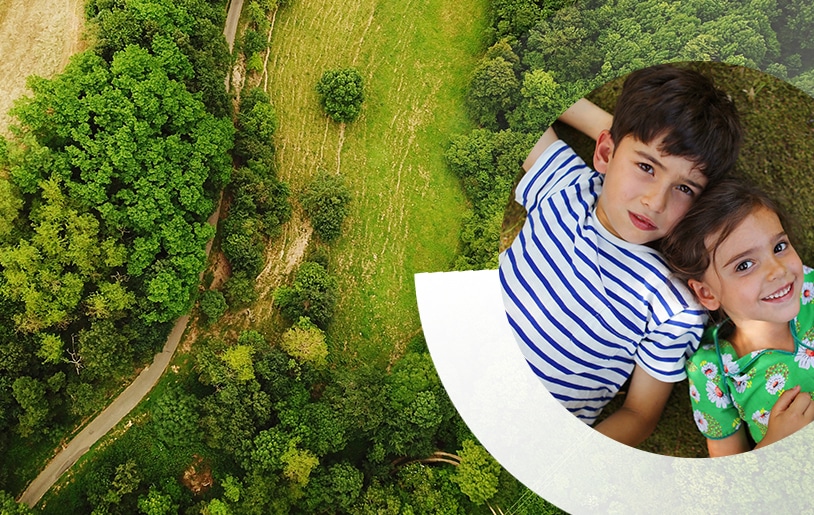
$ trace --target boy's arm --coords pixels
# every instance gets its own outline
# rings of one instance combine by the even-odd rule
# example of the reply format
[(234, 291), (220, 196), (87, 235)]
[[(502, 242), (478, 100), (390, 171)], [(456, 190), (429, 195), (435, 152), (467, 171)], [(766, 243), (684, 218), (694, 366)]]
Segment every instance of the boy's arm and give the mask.
[(660, 418), (674, 384), (665, 382), (652, 378), (638, 363), (635, 367), (624, 403), (621, 408), (597, 425), (595, 429), (613, 439), (630, 446), (636, 446), (645, 440), (654, 430)]
[(552, 127), (549, 127), (538, 140), (521, 166), (525, 172), (528, 172), (543, 152), (552, 144), (557, 141), (558, 137)]
[(610, 130), (613, 118), (611, 114), (583, 97), (564, 112), (558, 119), (562, 122), (567, 124), (595, 140), (599, 138), (600, 133), (604, 130)]
[[(566, 110), (558, 119), (562, 122), (567, 124), (582, 132), (596, 141), (602, 131), (610, 129), (613, 118), (611, 114), (583, 97)], [(529, 170), (546, 148), (555, 142), (558, 138), (554, 130), (550, 126), (534, 146), (522, 166), (525, 171)]]

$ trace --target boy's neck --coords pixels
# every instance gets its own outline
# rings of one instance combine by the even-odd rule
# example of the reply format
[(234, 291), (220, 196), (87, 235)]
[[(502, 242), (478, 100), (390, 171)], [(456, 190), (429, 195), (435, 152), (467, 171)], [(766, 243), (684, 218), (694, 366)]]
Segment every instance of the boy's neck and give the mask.
[(793, 352), (795, 347), (794, 339), (790, 328), (789, 323), (776, 323), (760, 321), (754, 321), (746, 323), (738, 323), (729, 340), (738, 356), (741, 357), (752, 352), (769, 349), (775, 349)]

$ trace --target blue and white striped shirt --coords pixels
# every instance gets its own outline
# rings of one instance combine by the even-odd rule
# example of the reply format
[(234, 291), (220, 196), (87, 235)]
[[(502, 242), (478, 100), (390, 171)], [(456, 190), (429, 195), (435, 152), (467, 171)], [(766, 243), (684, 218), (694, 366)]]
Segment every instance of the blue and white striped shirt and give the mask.
[(508, 320), (528, 363), (554, 397), (575, 415), (590, 425), (639, 364), (653, 377), (664, 382), (676, 382), (683, 379), (685, 358), (697, 349), (706, 319), (706, 313), (686, 288), (673, 278), (662, 256), (647, 246), (628, 243), (614, 236), (600, 223), (595, 214), (595, 205), (602, 187), (603, 176), (592, 170), (561, 140), (547, 148), (517, 186), (516, 199), (528, 212), (525, 225), (512, 244), (500, 257), (500, 277)]

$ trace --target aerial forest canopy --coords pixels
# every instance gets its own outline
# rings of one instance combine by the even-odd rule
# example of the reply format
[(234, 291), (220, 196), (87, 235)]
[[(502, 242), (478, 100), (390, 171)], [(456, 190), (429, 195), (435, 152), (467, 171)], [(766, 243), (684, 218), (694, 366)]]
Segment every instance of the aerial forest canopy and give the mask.
[(814, 95), (814, 49), (810, 37), (814, 28), (814, 8), (800, 0), (753, 0), (749, 2), (689, 0), (671, 2), (627, 0), (566, 2), (561, 0), (493, 0), (490, 45), (472, 74), (466, 100), (470, 115), (479, 128), (468, 134), (455, 136), (446, 155), (449, 168), (460, 177), (474, 208), (461, 230), (461, 253), (454, 265), (460, 269), (496, 268), (503, 213), (522, 161), (536, 138), (571, 104), (600, 86), (640, 68), (667, 61), (714, 61), (763, 70)]
[[(15, 338), (4, 338), (0, 396), (2, 434), (19, 419), (21, 433), (41, 439), (76, 417), (94, 411), (105, 390), (96, 387), (133, 371), (134, 365), (146, 361), (163, 343), (171, 322), (189, 310), (205, 263), (205, 244), (215, 233), (206, 222), (231, 174), (234, 130), (222, 81), (230, 61), (222, 33), (223, 14), (216, 2), (88, 2), (87, 10), (98, 46), (74, 56), (62, 74), (52, 79), (30, 77), (31, 96), (19, 100), (11, 112), (18, 121), (0, 154), (2, 202), (0, 224), (0, 331)], [(35, 403), (21, 404), (26, 392), (39, 392), (47, 384), (50, 398), (36, 409), (46, 409), (43, 416), (29, 416)]]
[[(274, 79), (269, 33), (285, 9), (315, 9), (316, 3), (246, 0), (234, 58), (222, 38), (226, 0), (87, 0), (86, 11), (91, 49), (75, 56), (59, 77), (30, 79), (31, 95), (15, 105), (13, 136), (0, 141), (0, 457), (0, 506), (12, 505), (4, 491), (19, 493), (65, 436), (106, 403), (162, 345), (172, 322), (186, 313), (202, 315), (178, 368), (134, 412), (131, 426), (104, 442), (51, 497), (44, 512), (151, 513), (554, 513), (558, 510), (531, 494), (492, 459), (458, 417), (439, 380), (419, 330), (398, 343), (387, 366), (360, 365), (363, 353), (336, 338), (335, 311), (353, 311), (331, 265), (348, 257), (336, 254), (365, 194), (315, 163), (306, 187), (293, 192), (277, 175), (275, 139), (284, 124), (258, 77), (265, 71), (270, 92)], [(488, 30), (471, 38), (482, 43), (468, 89), (460, 88), (455, 108), (470, 115), (458, 134), (438, 134), (451, 140), (439, 173), (456, 175), (472, 209), (464, 218), (455, 269), (496, 267), (504, 213), (522, 161), (542, 131), (572, 102), (604, 83), (643, 66), (669, 60), (721, 61), (762, 69), (814, 92), (814, 9), (803, 0), (777, 1), (491, 0)], [(315, 234), (281, 287), (257, 288), (287, 221), (306, 219)], [(374, 67), (389, 68), (391, 55), (365, 55), (355, 65), (365, 80), (364, 109), (346, 119), (349, 148), (355, 131), (370, 132), (378, 104)], [(204, 245), (215, 232), (206, 222), (223, 194), (226, 201), (215, 242), (228, 271), (216, 285), (198, 276), (206, 267)], [(223, 87), (231, 65), (244, 59), (249, 85), (231, 98)], [(355, 25), (396, 23), (374, 9)], [(343, 160), (380, 179), (387, 170), (368, 170), (364, 160)], [(210, 482), (200, 491), (185, 475), (191, 470)], [(216, 332), (238, 313), (244, 326)], [(307, 88), (318, 111), (317, 73)], [(767, 81), (752, 97), (779, 89)], [(747, 90), (748, 76), (729, 86)], [(375, 316), (400, 317), (383, 309)]]

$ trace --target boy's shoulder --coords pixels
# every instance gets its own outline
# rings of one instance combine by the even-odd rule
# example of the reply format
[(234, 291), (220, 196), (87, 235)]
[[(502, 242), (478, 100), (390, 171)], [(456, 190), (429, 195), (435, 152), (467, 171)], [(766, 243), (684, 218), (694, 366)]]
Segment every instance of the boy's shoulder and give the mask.
[(587, 180), (597, 175), (574, 150), (568, 143), (558, 139), (546, 147), (529, 166), (527, 171), (517, 185), (516, 196), (517, 202), (529, 209), (529, 200), (542, 194), (544, 196), (577, 180)]

